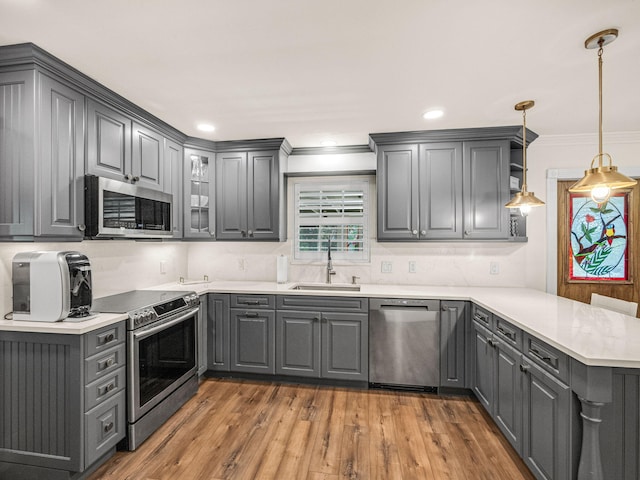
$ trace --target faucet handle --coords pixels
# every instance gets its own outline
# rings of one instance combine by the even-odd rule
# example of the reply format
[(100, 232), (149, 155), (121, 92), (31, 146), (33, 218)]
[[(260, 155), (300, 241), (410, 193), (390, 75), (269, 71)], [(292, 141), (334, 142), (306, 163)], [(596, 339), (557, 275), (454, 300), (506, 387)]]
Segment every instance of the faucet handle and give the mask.
[(355, 285), (357, 284), (357, 282), (360, 278), (360, 276), (353, 275), (352, 278), (352, 284)]

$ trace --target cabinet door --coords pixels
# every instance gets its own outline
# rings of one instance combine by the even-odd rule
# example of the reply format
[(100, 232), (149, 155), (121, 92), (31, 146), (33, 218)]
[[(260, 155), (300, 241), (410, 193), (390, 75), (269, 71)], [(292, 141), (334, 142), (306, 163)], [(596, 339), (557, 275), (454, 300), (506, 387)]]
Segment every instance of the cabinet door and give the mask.
[(84, 140), (85, 96), (43, 74), (38, 74), (39, 81), (40, 121), (40, 138), (38, 154), (38, 161), (40, 169), (40, 181), (37, 187), (36, 236), (54, 236), (81, 240), (83, 236), (84, 212)]
[(418, 154), (418, 148), (414, 145), (402, 145), (398, 146), (385, 146), (380, 148), (378, 152), (377, 169), (378, 225), (378, 241), (395, 240), (409, 240), (416, 239), (418, 234), (418, 179), (416, 174)]
[(521, 353), (501, 341), (495, 343), (495, 378), (494, 415), (494, 420), (512, 446), (517, 452), (521, 452), (522, 406), (522, 388), (521, 373), (519, 368)]
[(0, 74), (0, 236), (5, 237), (27, 235), (33, 235), (34, 179), (34, 143), (33, 139), (34, 125), (34, 72), (8, 72)]
[(123, 181), (127, 180), (126, 176), (131, 174), (131, 120), (123, 114), (94, 100), (88, 99), (87, 150), (87, 173)]
[(276, 374), (312, 377), (320, 377), (320, 339), (320, 326), (321, 314), (317, 312), (285, 311), (279, 311), (276, 316)]
[(478, 141), (463, 143), (464, 156), (463, 165), (464, 187), (464, 239), (483, 239), (508, 238), (509, 234), (508, 224), (509, 212), (504, 206), (509, 200), (509, 165), (510, 147), (508, 141)]
[(164, 187), (163, 181), (164, 167), (164, 137), (155, 131), (138, 124), (134, 122), (132, 130), (132, 164), (130, 174), (133, 175), (133, 182), (137, 185), (156, 190), (162, 191)]
[(235, 240), (247, 238), (248, 233), (247, 222), (247, 152), (225, 152), (216, 154), (216, 188), (217, 210), (216, 214), (217, 240)]
[(491, 415), (493, 413), (494, 371), (494, 349), (491, 343), (492, 335), (490, 331), (475, 322), (472, 322), (474, 333), (472, 349), (473, 355), (473, 374), (472, 389), (480, 402)]
[(538, 479), (558, 480), (570, 478), (570, 406), (571, 392), (569, 387), (548, 374), (531, 362), (523, 359), (523, 364), (528, 370), (523, 377), (523, 424), (522, 457), (525, 463)]
[(270, 374), (275, 374), (275, 357), (274, 353), (275, 339), (275, 311), (230, 309), (231, 335), (231, 371)]
[(208, 305), (207, 294), (200, 295), (200, 301), (198, 317), (198, 375), (203, 375), (207, 369), (207, 355), (208, 351), (207, 347), (208, 343), (207, 339), (208, 321)]
[(206, 239), (210, 240), (215, 238), (215, 198), (213, 190), (215, 175), (215, 154), (211, 152), (189, 149), (185, 149), (184, 174), (184, 219), (183, 238)]
[(248, 178), (247, 189), (247, 237), (264, 240), (279, 240), (279, 185), (278, 152), (248, 152), (247, 171)]
[(207, 361), (208, 369), (220, 371), (230, 371), (230, 321), (229, 298), (229, 294), (208, 294), (207, 324), (207, 351)]
[(427, 239), (462, 238), (463, 234), (462, 199), (462, 143), (436, 143), (434, 144), (420, 144), (419, 149), (418, 171), (419, 181), (419, 238)]
[(183, 190), (182, 186), (183, 164), (183, 148), (178, 144), (165, 138), (164, 151), (165, 168), (164, 181), (164, 192), (172, 194), (173, 198), (171, 218), (174, 239), (182, 238), (183, 234)]
[(440, 328), (440, 386), (465, 388), (465, 346), (466, 328), (465, 315), (467, 310), (465, 301), (443, 301), (441, 305)]
[(322, 364), (321, 373), (323, 378), (339, 379), (368, 382), (368, 314), (336, 313), (322, 313), (321, 319), (322, 323)]

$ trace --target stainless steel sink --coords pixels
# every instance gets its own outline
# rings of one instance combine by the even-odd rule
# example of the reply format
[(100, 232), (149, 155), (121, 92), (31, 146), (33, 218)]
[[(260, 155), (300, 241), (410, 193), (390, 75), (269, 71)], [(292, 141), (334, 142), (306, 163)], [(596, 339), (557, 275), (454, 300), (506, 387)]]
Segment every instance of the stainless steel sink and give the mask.
[(321, 291), (344, 291), (348, 292), (351, 291), (358, 292), (362, 289), (360, 285), (343, 284), (302, 284), (296, 284), (289, 288), (292, 290), (298, 290)]

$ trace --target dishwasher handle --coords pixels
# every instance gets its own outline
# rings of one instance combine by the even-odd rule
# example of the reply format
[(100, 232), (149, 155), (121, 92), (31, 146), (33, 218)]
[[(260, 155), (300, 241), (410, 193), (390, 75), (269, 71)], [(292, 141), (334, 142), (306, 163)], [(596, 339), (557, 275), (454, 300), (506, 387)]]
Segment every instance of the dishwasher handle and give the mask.
[(393, 309), (414, 309), (440, 311), (440, 300), (403, 299), (370, 299), (369, 306), (370, 304), (370, 310)]

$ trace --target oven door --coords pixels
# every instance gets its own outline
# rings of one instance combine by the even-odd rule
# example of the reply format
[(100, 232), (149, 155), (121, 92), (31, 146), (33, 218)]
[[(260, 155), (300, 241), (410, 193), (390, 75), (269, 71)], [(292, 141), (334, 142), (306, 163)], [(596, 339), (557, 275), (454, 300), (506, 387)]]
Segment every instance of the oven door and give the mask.
[(128, 332), (129, 336), (128, 361), (128, 413), (129, 423), (134, 423), (157, 405), (188, 379), (196, 374), (197, 338), (196, 338), (198, 314), (197, 307), (175, 317), (170, 317), (138, 330)]

